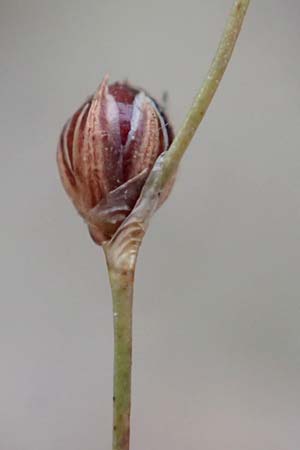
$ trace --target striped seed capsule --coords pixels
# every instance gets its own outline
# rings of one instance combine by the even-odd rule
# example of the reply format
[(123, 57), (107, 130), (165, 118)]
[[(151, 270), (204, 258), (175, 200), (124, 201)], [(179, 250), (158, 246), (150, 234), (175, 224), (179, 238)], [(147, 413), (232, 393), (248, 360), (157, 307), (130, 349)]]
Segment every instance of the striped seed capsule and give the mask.
[(136, 89), (125, 83), (116, 83), (109, 85), (106, 76), (96, 93), (85, 102), (75, 113), (63, 128), (58, 145), (57, 158), (58, 166), (62, 182), (66, 191), (80, 214), (88, 224), (90, 233), (95, 242), (99, 244), (110, 239), (124, 220), (132, 210), (138, 199), (142, 188), (150, 171), (159, 155), (168, 149), (173, 139), (173, 132), (164, 113), (157, 103), (143, 91)]

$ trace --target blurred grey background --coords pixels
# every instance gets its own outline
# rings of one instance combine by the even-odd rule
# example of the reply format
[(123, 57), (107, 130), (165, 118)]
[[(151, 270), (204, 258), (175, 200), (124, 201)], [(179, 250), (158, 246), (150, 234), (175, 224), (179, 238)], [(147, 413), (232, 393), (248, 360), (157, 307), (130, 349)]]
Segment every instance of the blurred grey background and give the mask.
[[(300, 181), (299, 131), (300, 119), (300, 0), (253, 0), (232, 61), (214, 101), (183, 162), (173, 194), (153, 220), (139, 257), (134, 313), (134, 347), (132, 431), (132, 450), (296, 450), (300, 449)], [(128, 78), (132, 83), (145, 87), (158, 100), (166, 89), (170, 95), (169, 113), (177, 130), (207, 70), (233, 1), (227, 0), (146, 1), (142, 0), (0, 0), (0, 56), (1, 216), (0, 437), (0, 450), (107, 450), (111, 445), (112, 352), (113, 348), (110, 292), (102, 251), (92, 243), (85, 227), (68, 200), (59, 181), (55, 159), (57, 137), (64, 122), (109, 72), (112, 80)]]

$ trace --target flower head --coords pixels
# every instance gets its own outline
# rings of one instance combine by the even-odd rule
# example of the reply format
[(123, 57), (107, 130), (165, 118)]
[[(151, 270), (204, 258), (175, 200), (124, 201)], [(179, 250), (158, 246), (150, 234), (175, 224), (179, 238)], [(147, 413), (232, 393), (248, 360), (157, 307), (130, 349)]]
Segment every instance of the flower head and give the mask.
[(157, 103), (143, 91), (132, 87), (126, 83), (116, 83), (109, 85), (106, 76), (94, 96), (87, 99), (66, 124), (63, 129), (60, 137), (57, 154), (58, 165), (64, 188), (72, 200), (76, 208), (88, 224), (91, 235), (98, 244), (111, 238), (120, 225), (132, 210), (139, 196), (146, 179), (158, 156), (169, 148), (173, 138), (173, 133), (164, 113)]

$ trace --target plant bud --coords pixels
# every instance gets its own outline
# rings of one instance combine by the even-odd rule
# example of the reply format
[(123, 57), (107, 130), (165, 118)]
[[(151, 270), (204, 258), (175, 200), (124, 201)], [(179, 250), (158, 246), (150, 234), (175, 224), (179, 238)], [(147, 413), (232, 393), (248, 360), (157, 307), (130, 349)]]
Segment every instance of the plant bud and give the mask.
[[(110, 239), (124, 220), (130, 213), (138, 199), (146, 179), (158, 156), (169, 148), (173, 137), (172, 129), (158, 104), (143, 91), (136, 89), (125, 83), (116, 83), (109, 85), (106, 76), (96, 93), (81, 106), (63, 128), (59, 142), (57, 154), (58, 167), (64, 188), (72, 200), (77, 210), (87, 223), (92, 237), (98, 245)], [(165, 198), (168, 193), (163, 193)]]

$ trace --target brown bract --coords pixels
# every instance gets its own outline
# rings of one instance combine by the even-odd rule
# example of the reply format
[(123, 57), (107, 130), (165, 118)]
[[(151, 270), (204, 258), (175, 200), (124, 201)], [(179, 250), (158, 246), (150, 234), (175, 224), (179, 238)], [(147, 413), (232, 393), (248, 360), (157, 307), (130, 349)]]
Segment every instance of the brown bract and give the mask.
[(173, 133), (164, 113), (157, 103), (144, 92), (136, 89), (125, 83), (116, 83), (108, 86), (108, 77), (105, 77), (96, 93), (79, 108), (63, 128), (58, 145), (57, 158), (60, 175), (65, 189), (78, 211), (87, 223), (92, 237), (99, 244), (110, 239), (124, 220), (132, 210), (137, 201), (146, 179), (158, 156), (169, 148), (173, 138)]

